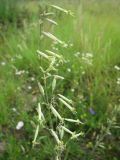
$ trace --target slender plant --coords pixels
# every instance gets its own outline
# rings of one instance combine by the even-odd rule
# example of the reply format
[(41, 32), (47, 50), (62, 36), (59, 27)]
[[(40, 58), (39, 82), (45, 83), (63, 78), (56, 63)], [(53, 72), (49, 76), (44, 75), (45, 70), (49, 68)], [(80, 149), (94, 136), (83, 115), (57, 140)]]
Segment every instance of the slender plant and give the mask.
[[(38, 80), (38, 85), (40, 93), (40, 99), (38, 103), (37, 112), (38, 113), (37, 118), (37, 123), (34, 137), (33, 142), (33, 147), (38, 143), (37, 139), (39, 135), (39, 131), (44, 130), (48, 132), (52, 136), (55, 141), (55, 145), (54, 147), (55, 153), (54, 158), (55, 156), (55, 160), (61, 160), (63, 156), (64, 158), (63, 152), (67, 146), (68, 142), (75, 139), (84, 134), (82, 133), (84, 132), (76, 133), (76, 131), (72, 131), (67, 127), (69, 122), (70, 123), (75, 123), (79, 125), (83, 124), (82, 123), (79, 119), (75, 119), (75, 118), (72, 119), (68, 117), (63, 117), (62, 111), (59, 109), (62, 104), (64, 106), (64, 110), (69, 110), (70, 114), (74, 115), (72, 116), (77, 118), (76, 114), (76, 110), (73, 104), (72, 100), (59, 93), (58, 94), (56, 90), (57, 82), (59, 81), (63, 81), (65, 77), (58, 75), (59, 70), (56, 65), (60, 66), (60, 65), (65, 63), (65, 60), (63, 56), (50, 50), (45, 50), (43, 51), (37, 50), (38, 57), (40, 60), (40, 70), (42, 74), (41, 80), (39, 82)], [(49, 17), (55, 14), (53, 13), (55, 12), (48, 12), (44, 11), (41, 15), (40, 24), (40, 36), (46, 38), (48, 38), (52, 40), (53, 44), (57, 44), (63, 47), (66, 43), (61, 40), (51, 33), (47, 31), (48, 32), (44, 31), (44, 21), (47, 20), (50, 24), (55, 25), (57, 25), (57, 22)], [(57, 6), (53, 5), (51, 5), (52, 8), (61, 12), (63, 12), (66, 14), (71, 14), (71, 12)], [(67, 141), (65, 138), (64, 138), (66, 133), (69, 134)]]

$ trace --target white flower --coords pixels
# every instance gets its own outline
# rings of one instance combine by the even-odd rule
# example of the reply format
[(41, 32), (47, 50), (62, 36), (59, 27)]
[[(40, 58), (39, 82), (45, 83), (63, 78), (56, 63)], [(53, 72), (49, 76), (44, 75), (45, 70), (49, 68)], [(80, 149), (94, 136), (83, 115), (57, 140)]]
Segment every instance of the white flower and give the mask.
[(120, 78), (117, 79), (117, 84), (120, 85)]
[(1, 65), (4, 66), (7, 64), (5, 62), (1, 62)]
[(73, 47), (73, 43), (70, 43), (70, 47)]
[(93, 55), (92, 53), (82, 53), (82, 59), (86, 64), (91, 65), (92, 65)]
[(85, 73), (85, 71), (82, 71), (82, 75), (86, 74)]
[(71, 72), (71, 69), (69, 68), (66, 70), (69, 72)]
[(12, 110), (13, 112), (17, 112), (17, 109), (13, 107)]
[(28, 90), (31, 90), (33, 88), (30, 86), (28, 86)]
[(20, 130), (24, 125), (24, 122), (22, 121), (20, 121), (17, 123), (16, 130)]
[(21, 75), (25, 73), (25, 71), (24, 70), (20, 70), (19, 72), (17, 69), (15, 74), (17, 75)]
[(120, 71), (120, 67), (116, 65), (115, 64), (114, 68), (119, 71)]
[(91, 53), (86, 53), (86, 57), (91, 58), (93, 57), (93, 54)]
[(71, 91), (72, 92), (74, 92), (76, 90), (72, 88)]
[(81, 52), (77, 52), (73, 55), (76, 57), (79, 57), (80, 53)]
[(31, 81), (35, 81), (35, 78), (33, 77), (31, 77)]

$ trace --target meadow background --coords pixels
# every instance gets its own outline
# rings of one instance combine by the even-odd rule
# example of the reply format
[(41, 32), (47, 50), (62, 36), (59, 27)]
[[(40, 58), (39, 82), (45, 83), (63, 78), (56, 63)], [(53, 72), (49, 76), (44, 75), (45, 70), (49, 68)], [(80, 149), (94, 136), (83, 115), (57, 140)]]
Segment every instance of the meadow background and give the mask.
[[(63, 157), (64, 160), (120, 160), (120, 28), (120, 0), (63, 0), (59, 1), (55, 0), (23, 0), (19, 1), (15, 0), (0, 0), (0, 160), (52, 160), (54, 153), (53, 147), (54, 143), (49, 135), (40, 139), (39, 137), (44, 136), (44, 132), (40, 132), (38, 137), (40, 143), (34, 147), (32, 147), (32, 142), (35, 130), (34, 123), (36, 120), (36, 110), (39, 97), (39, 91), (37, 81), (42, 78), (39, 67), (41, 63), (38, 58), (36, 52), (37, 50), (52, 49), (52, 51), (57, 52), (64, 56), (66, 63), (59, 67), (59, 74), (66, 79), (63, 81), (59, 81), (56, 87), (56, 93), (60, 92), (63, 95), (72, 99), (77, 110), (77, 116), (84, 124), (80, 125), (79, 127), (75, 125), (70, 126), (71, 129), (84, 132), (84, 136), (82, 136), (76, 141), (70, 143)], [(54, 27), (45, 23), (44, 30), (49, 30), (60, 39), (68, 44), (61, 47), (54, 44), (48, 39), (41, 39), (41, 29), (39, 24), (40, 14), (44, 10), (48, 10), (50, 3), (72, 11), (75, 16), (66, 15), (57, 11), (56, 12), (54, 17), (55, 21), (59, 24)], [(19, 121), (24, 122), (24, 126), (20, 130), (16, 130), (16, 126)], [(62, 108), (61, 112), (68, 115), (68, 113)]]

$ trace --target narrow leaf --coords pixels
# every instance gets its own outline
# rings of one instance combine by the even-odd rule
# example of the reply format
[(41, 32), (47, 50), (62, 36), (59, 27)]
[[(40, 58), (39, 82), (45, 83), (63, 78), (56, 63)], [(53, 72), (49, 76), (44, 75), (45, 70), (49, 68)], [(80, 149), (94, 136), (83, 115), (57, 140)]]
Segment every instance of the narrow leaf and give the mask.
[(56, 78), (54, 77), (52, 84), (52, 93), (55, 89), (56, 85)]
[(64, 42), (60, 40), (55, 36), (52, 34), (48, 32), (43, 32), (45, 31), (41, 32), (46, 36), (53, 40), (54, 41), (55, 41), (61, 44), (64, 44)]
[(71, 100), (60, 94), (58, 94), (59, 97), (71, 104), (73, 103), (72, 100)]
[(44, 90), (44, 89), (40, 83), (41, 82), (38, 82), (38, 86), (40, 91), (43, 97), (45, 95)]

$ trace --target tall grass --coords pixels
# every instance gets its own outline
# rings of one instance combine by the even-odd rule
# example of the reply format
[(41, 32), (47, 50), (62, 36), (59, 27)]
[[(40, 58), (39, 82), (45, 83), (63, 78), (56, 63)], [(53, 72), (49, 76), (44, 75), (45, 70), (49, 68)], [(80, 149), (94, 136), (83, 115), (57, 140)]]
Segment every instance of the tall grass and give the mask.
[[(71, 8), (75, 15), (74, 17), (66, 16), (57, 11), (54, 17), (59, 25), (53, 26), (49, 20), (44, 20), (44, 26), (40, 27), (39, 18), (37, 22), (26, 23), (22, 31), (15, 28), (10, 28), (6, 34), (3, 33), (4, 44), (0, 48), (1, 56), (0, 54), (1, 65), (0, 69), (1, 77), (0, 83), (1, 87), (0, 96), (0, 111), (1, 136), (4, 141), (9, 144), (4, 155), (1, 155), (2, 159), (18, 159), (24, 156), (24, 159), (50, 159), (55, 155), (54, 144), (56, 142), (53, 137), (56, 137), (53, 132), (48, 132), (51, 130), (40, 130), (39, 135), (35, 137), (34, 142), (40, 142), (32, 147), (33, 136), (35, 132), (36, 124), (38, 124), (38, 115), (36, 115), (36, 108), (42, 111), (45, 116), (47, 126), (50, 126), (50, 114), (54, 119), (53, 126), (54, 131), (61, 117), (72, 119), (80, 119), (84, 124), (79, 126), (72, 124), (65, 127), (72, 131), (76, 130), (76, 134), (83, 130), (85, 133), (84, 137), (79, 137), (79, 141), (70, 141), (69, 144), (62, 154), (62, 158), (67, 160), (68, 159), (119, 159), (119, 117), (120, 113), (119, 106), (119, 90), (120, 92), (119, 80), (120, 74), (119, 69), (120, 65), (119, 32), (119, 6), (117, 2), (107, 1), (103, 2), (95, 1), (88, 1), (77, 2), (77, 7), (74, 3), (67, 4), (67, 1), (60, 1), (60, 6), (66, 5), (66, 8)], [(64, 57), (65, 63), (63, 64), (56, 63), (54, 67), (58, 69), (58, 75), (64, 77), (64, 80), (57, 81), (57, 86), (53, 75), (49, 80), (47, 88), (49, 101), (52, 95), (51, 90), (55, 91), (55, 95), (59, 93), (70, 99), (73, 99), (77, 113), (76, 117), (70, 114), (69, 110), (64, 107), (59, 101), (59, 99), (55, 100), (55, 106), (51, 107), (50, 109), (46, 108), (46, 104), (42, 104), (41, 110), (37, 103), (42, 102), (42, 96), (43, 92), (39, 93), (39, 89), (37, 84), (38, 80), (44, 89), (44, 78), (40, 66), (46, 68), (50, 61), (41, 59), (39, 59), (36, 50), (43, 51), (46, 55), (53, 54), (46, 49), (59, 54)], [(65, 43), (61, 44), (53, 44), (51, 40), (51, 35), (47, 32), (50, 32)], [(25, 125), (22, 129), (17, 132), (15, 128), (18, 121), (23, 121)], [(52, 13), (54, 9), (43, 8)], [(69, 136), (69, 132), (65, 137), (64, 141), (68, 140)], [(16, 108), (17, 112), (14, 112), (13, 108)], [(50, 74), (54, 74), (53, 70)], [(107, 10), (108, 6), (110, 11)], [(44, 30), (46, 32), (40, 32)]]
[(14, 0), (0, 0), (0, 21), (4, 21), (5, 22), (7, 20), (13, 22), (11, 21), (15, 21), (18, 16), (18, 11), (19, 13), (18, 8), (18, 1)]

